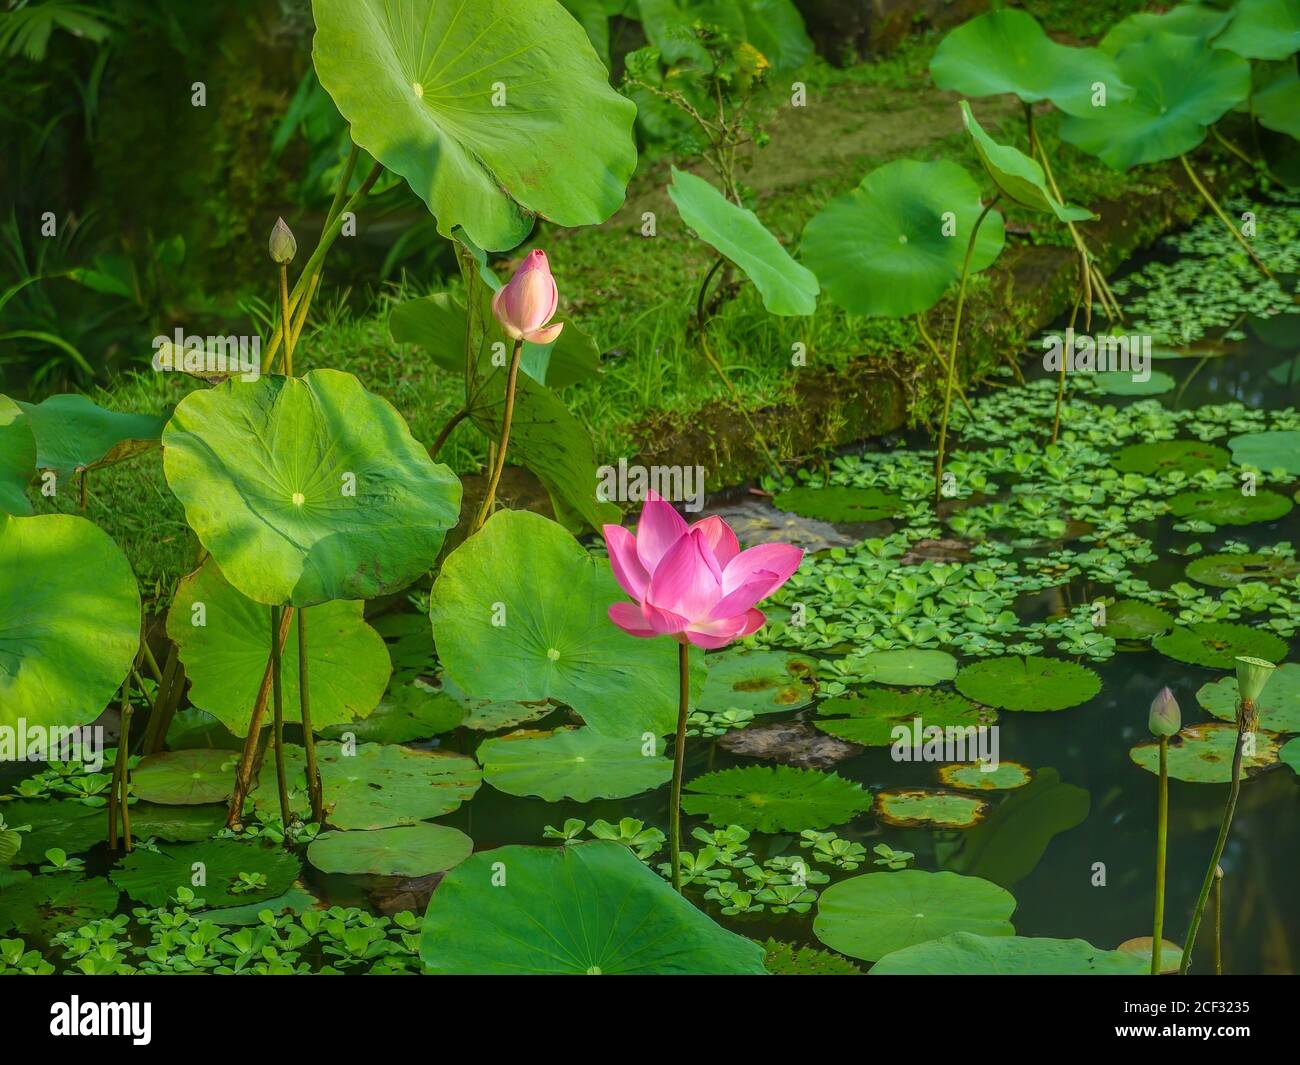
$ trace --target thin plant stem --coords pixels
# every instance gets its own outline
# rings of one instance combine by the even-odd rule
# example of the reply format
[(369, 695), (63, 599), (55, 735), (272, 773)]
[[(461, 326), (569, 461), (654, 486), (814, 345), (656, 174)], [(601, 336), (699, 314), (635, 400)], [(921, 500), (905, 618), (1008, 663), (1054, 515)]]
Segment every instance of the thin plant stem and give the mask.
[[(939, 365), (941, 370), (946, 373), (947, 365), (945, 358), (925, 326), (923, 317), (919, 312), (915, 317), (918, 331)], [(969, 416), (973, 418), (974, 414), (971, 408), (964, 390), (958, 381), (956, 387), (957, 394)]]
[(313, 821), (319, 824), (323, 822), (323, 791), (317, 761), (309, 698), (307, 612), (304, 607), (297, 610), (300, 712), (305, 755), (307, 786)]
[(429, 450), (430, 459), (436, 457), (456, 427), (469, 415), (469, 411), (465, 409), (460, 409), (445, 423)]
[(1185, 155), (1180, 155), (1179, 159), (1193, 184), (1202, 197), (1240, 245), (1254, 264), (1269, 280), (1273, 280), (1273, 273), (1256, 253), (1194, 171)]
[(118, 756), (120, 767), (120, 804), (122, 823), (122, 838), (124, 851), (129, 854), (133, 848), (129, 800), (130, 776), (129, 758), (130, 754), (130, 731), (133, 709), (129, 701), (129, 685), (124, 688), (121, 731)]
[[(257, 696), (250, 714), (249, 725), (244, 747), (236, 774), (236, 779), (227, 813), (227, 827), (238, 830), (241, 826), (243, 804), (251, 787), (256, 766), (260, 761), (259, 754), (262, 726), (272, 684), (272, 656), (269, 655)], [(277, 642), (281, 648), (286, 642), (291, 621), (291, 613), (281, 618)]]
[(697, 295), (696, 308), (696, 316), (697, 328), (704, 330), (706, 323), (706, 309), (705, 304), (708, 288), (714, 276), (723, 265), (725, 261), (723, 257), (719, 256), (704, 276)]
[(1214, 966), (1216, 975), (1223, 975), (1221, 934), (1222, 930), (1222, 888), (1223, 872), (1221, 867), (1216, 867), (1213, 891), (1214, 895), (1215, 926), (1214, 945)]
[(517, 380), (523, 344), (523, 339), (515, 339), (507, 380), (501, 431), (490, 478), (481, 508), (470, 531), (470, 536), (482, 528), (491, 512), (495, 500), (495, 496), (505, 465), (514, 409)]
[[(1066, 361), (1066, 354), (1063, 350), (1061, 357), (1061, 366), (1058, 373), (1058, 384), (1054, 422), (1051, 439), (1052, 444), (1057, 443), (1059, 436), (1065, 387)], [(1088, 287), (1085, 273), (1081, 273), (1081, 287), (1074, 304), (1069, 323), (1069, 333), (1072, 338), (1081, 301), (1086, 301), (1087, 297), (1085, 293)], [(1086, 268), (1086, 262), (1082, 265)]]
[(282, 647), (277, 637), (282, 616), (292, 608), (270, 607), (270, 640), (272, 671), (273, 705), (273, 740), (275, 752), (275, 763), (280, 807), (283, 827), (287, 830), (290, 823), (290, 809), (285, 768), (283, 730)]
[(288, 268), (286, 263), (280, 263), (279, 268), (279, 291), (281, 311), (282, 335), (287, 337), (284, 347), (284, 355), (283, 362), (286, 376), (293, 377), (293, 320), (289, 305), (288, 284)]
[(1159, 975), (1161, 970), (1165, 900), (1168, 801), (1168, 767), (1167, 763), (1168, 741), (1167, 736), (1159, 736), (1159, 765), (1155, 883), (1155, 900), (1151, 975)]
[(142, 635), (141, 646), (141, 651), (144, 662), (147, 666), (156, 683), (162, 683), (162, 674), (155, 656), (149, 647), (146, 639)]
[(87, 484), (88, 470), (82, 469), (79, 473), (78, 477), (79, 485), (79, 510), (85, 512), (88, 502), (88, 488)]
[(690, 701), (689, 644), (683, 641), (679, 643), (679, 706), (674, 751), (674, 764), (671, 788), (669, 816), (670, 856), (673, 888), (678, 892), (682, 891), (680, 864), (680, 803), (684, 770), (687, 723)]
[(178, 667), (178, 654), (176, 644), (171, 644), (164, 663), (161, 677), (155, 691), (155, 695), (142, 744), (142, 753), (151, 755), (161, 749), (165, 734), (164, 714)]

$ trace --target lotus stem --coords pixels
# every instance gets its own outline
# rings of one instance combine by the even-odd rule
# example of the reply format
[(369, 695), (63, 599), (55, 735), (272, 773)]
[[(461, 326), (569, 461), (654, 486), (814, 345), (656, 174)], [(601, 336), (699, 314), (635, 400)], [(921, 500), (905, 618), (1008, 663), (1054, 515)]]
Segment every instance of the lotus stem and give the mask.
[(281, 310), (281, 333), (287, 338), (284, 344), (284, 364), (285, 376), (293, 377), (293, 319), (289, 304), (288, 283), (288, 269), (286, 263), (280, 263), (279, 268), (279, 290)]
[(173, 643), (169, 648), (158, 685), (142, 744), (142, 754), (152, 754), (161, 750), (172, 715), (168, 712), (175, 702), (171, 697), (180, 672), (177, 647)]
[(975, 222), (969, 239), (963, 264), (953, 325), (948, 360), (948, 374), (935, 469), (935, 502), (937, 507), (940, 496), (948, 423), (956, 376), (956, 358), (960, 327), (971, 261), (979, 230), (985, 218), (1000, 198), (996, 194), (982, 210)]
[(685, 758), (687, 722), (690, 701), (689, 646), (684, 640), (678, 644), (679, 680), (679, 706), (674, 748), (674, 764), (671, 790), (669, 816), (670, 856), (673, 888), (680, 893), (682, 889), (680, 866), (680, 804)]
[(270, 611), (271, 625), (270, 629), (273, 699), (273, 738), (278, 791), (282, 822), (286, 830), (290, 823), (290, 807), (285, 769), (283, 730), (282, 646), (277, 636), (282, 616), (293, 608), (272, 607)]
[[(943, 372), (947, 372), (947, 363), (942, 353), (930, 335), (924, 323), (923, 315), (919, 313), (915, 317), (917, 328), (925, 343), (935, 358)], [(957, 394), (969, 416), (974, 419), (974, 414), (971, 408), (964, 390), (959, 381), (956, 385)]]
[(88, 501), (87, 470), (83, 469), (78, 473), (79, 493), (79, 510), (84, 512), (86, 510)]
[(483, 502), (476, 519), (470, 531), (470, 536), (482, 528), (491, 512), (495, 500), (495, 496), (505, 465), (513, 415), (517, 381), (523, 343), (522, 338), (515, 340), (508, 374), (501, 431), (492, 470)]
[[(1091, 291), (1088, 277), (1086, 260), (1081, 253), (1080, 264), (1080, 288), (1071, 313), (1069, 328), (1072, 336), (1081, 301), (1086, 304), (1091, 299)], [(1066, 360), (1063, 353), (1058, 376), (1058, 384), (1054, 422), (1051, 439), (1051, 444), (1057, 444), (1061, 422), (1065, 387)], [(1090, 312), (1086, 312), (1088, 321), (1090, 326)]]
[[(269, 655), (268, 660), (250, 718), (248, 731), (228, 809), (227, 827), (238, 831), (241, 826), (243, 804), (251, 788), (261, 735), (262, 720), (265, 714), (272, 684), (272, 661)], [(292, 617), (291, 611), (281, 618), (278, 636), (278, 645), (282, 648), (286, 642)]]
[(1223, 975), (1221, 938), (1222, 922), (1222, 882), (1224, 875), (1221, 865), (1215, 869), (1214, 888), (1215, 931), (1214, 944), (1214, 965), (1216, 975)]
[(1159, 975), (1161, 970), (1165, 900), (1168, 806), (1168, 766), (1167, 762), (1168, 736), (1160, 735), (1159, 739), (1159, 773), (1158, 792), (1154, 922), (1151, 967), (1151, 975)]
[(305, 607), (297, 610), (300, 713), (305, 754), (307, 787), (313, 820), (319, 824), (323, 823), (323, 789), (317, 764), (315, 743), (310, 710), (308, 670), (307, 613)]
[(706, 324), (706, 310), (705, 303), (708, 287), (714, 276), (723, 265), (725, 261), (723, 257), (719, 256), (704, 276), (697, 295), (696, 308), (696, 320), (698, 329), (703, 330)]
[(1179, 158), (1189, 178), (1202, 197), (1240, 245), (1257, 268), (1270, 280), (1274, 279), (1271, 271), (1253, 249), (1194, 171), (1185, 155), (1180, 155)]
[(434, 460), (454, 430), (469, 414), (468, 409), (460, 409), (443, 426), (429, 451), (430, 458)]
[(120, 802), (123, 846), (126, 853), (130, 853), (133, 848), (129, 799), (130, 775), (129, 761), (130, 753), (130, 730), (133, 708), (129, 702), (129, 685), (124, 689), (121, 730), (118, 756), (120, 777)]

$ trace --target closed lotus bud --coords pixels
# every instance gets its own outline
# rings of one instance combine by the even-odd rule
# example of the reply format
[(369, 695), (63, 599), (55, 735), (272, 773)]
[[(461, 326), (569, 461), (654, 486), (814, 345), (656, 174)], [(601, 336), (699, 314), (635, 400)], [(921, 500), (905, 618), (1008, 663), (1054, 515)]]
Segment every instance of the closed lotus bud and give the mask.
[(296, 254), (296, 241), (291, 231), (282, 218), (277, 218), (269, 239), (269, 247), (271, 258), (278, 264), (284, 265), (292, 262)]
[(549, 324), (558, 307), (558, 291), (544, 251), (536, 249), (531, 251), (506, 285), (496, 292), (492, 302), (493, 311), (508, 336), (515, 340), (523, 340), (538, 344), (548, 344), (558, 338), (564, 323)]
[(1170, 688), (1164, 686), (1150, 705), (1148, 725), (1150, 732), (1157, 737), (1167, 737), (1175, 735), (1181, 729), (1181, 715), (1179, 706)]
[(1239, 696), (1237, 711), (1238, 726), (1241, 731), (1254, 731), (1258, 723), (1258, 699), (1276, 667), (1271, 663), (1260, 659), (1242, 656), (1235, 658)]

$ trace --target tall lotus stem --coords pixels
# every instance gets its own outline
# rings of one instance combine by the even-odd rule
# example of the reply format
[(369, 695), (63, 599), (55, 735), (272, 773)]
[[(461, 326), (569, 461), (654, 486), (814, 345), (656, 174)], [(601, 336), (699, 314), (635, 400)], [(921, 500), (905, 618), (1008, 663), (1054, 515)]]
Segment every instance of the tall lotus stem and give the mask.
[(515, 339), (507, 380), (504, 410), (500, 435), (496, 450), (494, 463), (483, 502), (470, 532), (471, 535), (482, 527), (490, 514), (505, 464), (513, 415), (517, 380), (523, 344), (523, 338)]
[(1168, 737), (1159, 736), (1159, 776), (1158, 793), (1154, 923), (1151, 968), (1151, 975), (1160, 975), (1161, 963), (1165, 901), (1167, 830), (1168, 810), (1168, 766), (1167, 761)]
[[(249, 725), (244, 747), (236, 773), (236, 779), (227, 812), (227, 827), (238, 832), (241, 826), (243, 804), (251, 788), (255, 764), (258, 760), (258, 751), (263, 720), (270, 695), (274, 652), (269, 655), (257, 696), (250, 714)], [(278, 634), (278, 645), (281, 649), (286, 642), (292, 617), (292, 611), (286, 611), (280, 622)]]
[(1215, 871), (1214, 886), (1215, 933), (1214, 942), (1214, 966), (1216, 975), (1223, 975), (1222, 960), (1221, 931), (1222, 927), (1222, 883), (1224, 872), (1221, 866), (1217, 866)]
[(1273, 281), (1273, 274), (1269, 268), (1256, 253), (1213, 196), (1201, 181), (1191, 166), (1185, 155), (1180, 155), (1179, 158), (1189, 178), (1202, 197), (1229, 231), (1240, 246), (1244, 249), (1254, 265), (1259, 269), (1266, 278)]
[(323, 822), (323, 790), (317, 762), (310, 708), (308, 669), (308, 647), (306, 625), (307, 610), (300, 607), (297, 612), (300, 712), (305, 754), (307, 787), (313, 820), (319, 824)]
[(689, 644), (683, 640), (679, 644), (679, 707), (674, 748), (674, 764), (671, 788), (669, 818), (670, 834), (670, 855), (673, 889), (681, 892), (680, 851), (680, 809), (681, 791), (684, 773), (687, 723), (690, 699), (689, 660)]
[(275, 762), (282, 823), (287, 832), (290, 822), (290, 809), (284, 760), (283, 724), (282, 649), (278, 634), (282, 616), (293, 608), (272, 607), (270, 611), (271, 625), (270, 629), (271, 667), (273, 695), (273, 740), (275, 751)]

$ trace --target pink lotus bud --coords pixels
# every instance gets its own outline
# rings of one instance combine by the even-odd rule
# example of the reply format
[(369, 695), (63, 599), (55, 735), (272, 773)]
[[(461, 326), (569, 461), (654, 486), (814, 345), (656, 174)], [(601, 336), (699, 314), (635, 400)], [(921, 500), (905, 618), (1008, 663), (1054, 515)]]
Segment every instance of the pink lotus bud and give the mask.
[(549, 324), (557, 309), (558, 293), (545, 253), (538, 248), (529, 253), (509, 282), (495, 293), (492, 303), (493, 311), (508, 336), (512, 339), (521, 339), (538, 344), (549, 344), (558, 338), (564, 323)]
[(1153, 736), (1160, 737), (1169, 737), (1178, 733), (1181, 727), (1181, 715), (1179, 706), (1169, 687), (1163, 687), (1150, 706), (1148, 726)]

